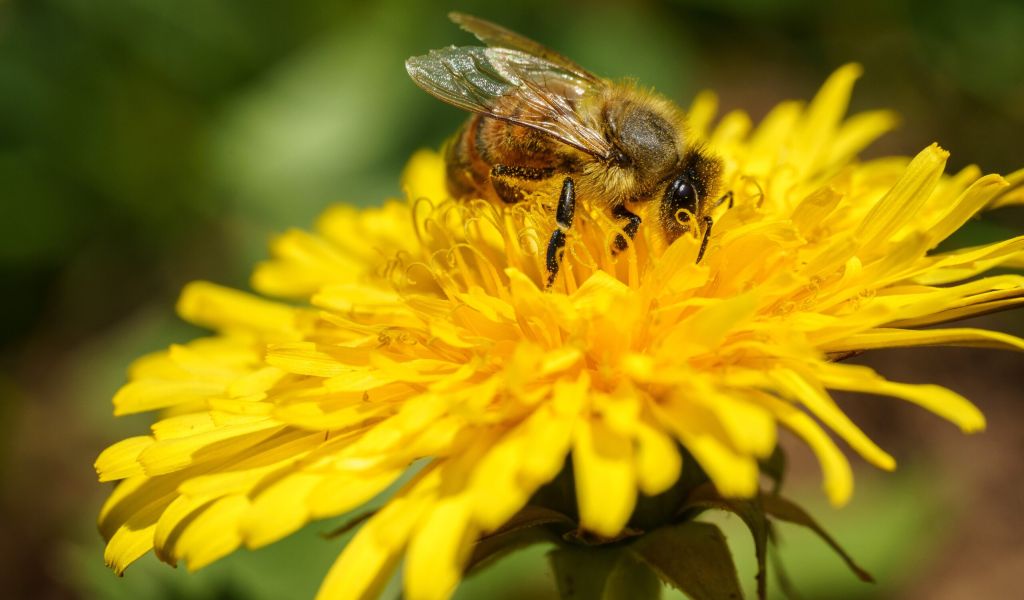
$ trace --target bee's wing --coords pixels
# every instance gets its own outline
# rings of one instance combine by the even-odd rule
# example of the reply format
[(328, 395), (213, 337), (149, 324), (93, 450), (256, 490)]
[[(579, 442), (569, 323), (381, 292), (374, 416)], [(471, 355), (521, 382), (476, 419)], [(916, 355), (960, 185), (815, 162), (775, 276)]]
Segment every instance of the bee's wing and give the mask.
[(453, 12), (448, 15), (451, 20), (489, 46), (518, 50), (527, 54), (541, 58), (558, 66), (584, 80), (600, 83), (600, 79), (570, 59), (552, 50), (537, 42), (494, 23), (463, 13)]
[(599, 158), (608, 158), (612, 149), (597, 124), (593, 123), (578, 110), (580, 102), (606, 85), (603, 81), (584, 80), (574, 73), (541, 57), (506, 48), (458, 47), (452, 46), (406, 60), (407, 71), (416, 84), (435, 97), (460, 108), (535, 129)]

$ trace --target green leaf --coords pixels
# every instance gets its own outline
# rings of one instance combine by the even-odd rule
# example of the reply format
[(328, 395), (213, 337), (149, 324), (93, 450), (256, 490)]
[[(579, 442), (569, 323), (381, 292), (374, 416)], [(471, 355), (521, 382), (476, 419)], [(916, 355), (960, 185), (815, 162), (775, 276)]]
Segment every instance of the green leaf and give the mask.
[(874, 582), (873, 577), (866, 571), (854, 562), (841, 546), (805, 511), (797, 505), (779, 496), (765, 496), (760, 499), (766, 513), (778, 519), (806, 527), (815, 533), (833, 549), (844, 561), (851, 570), (864, 582)]
[(607, 546), (603, 547), (566, 545), (551, 552), (548, 556), (553, 570), (560, 595), (563, 600), (611, 600), (656, 599), (660, 596), (661, 586), (657, 576), (646, 563), (622, 546)]
[(694, 600), (736, 600), (742, 598), (742, 593), (730, 552), (724, 536), (716, 526), (708, 523), (690, 521), (659, 529), (645, 535), (629, 546), (630, 550), (652, 567), (662, 580), (677, 588)]

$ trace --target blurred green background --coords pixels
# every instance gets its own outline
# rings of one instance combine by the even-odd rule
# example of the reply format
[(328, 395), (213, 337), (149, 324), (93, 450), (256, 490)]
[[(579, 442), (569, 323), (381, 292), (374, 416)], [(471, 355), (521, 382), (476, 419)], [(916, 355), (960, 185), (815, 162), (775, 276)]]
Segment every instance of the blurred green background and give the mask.
[[(634, 3), (525, 1), (498, 8), (487, 3), (312, 0), (0, 0), (0, 304), (0, 431), (5, 442), (0, 449), (0, 590), (9, 598), (310, 598), (342, 542), (321, 540), (322, 524), (258, 553), (242, 551), (192, 577), (145, 559), (120, 580), (104, 569), (94, 516), (108, 488), (95, 483), (91, 465), (100, 448), (121, 437), (144, 432), (150, 416), (113, 420), (109, 401), (131, 358), (198, 334), (174, 318), (172, 305), (183, 283), (200, 278), (242, 287), (273, 232), (305, 225), (330, 201), (374, 204), (399, 191), (398, 174), (412, 150), (439, 144), (465, 116), (420, 92), (403, 72), (403, 59), (431, 48), (473, 41), (444, 18), (451, 8), (480, 14), (543, 41), (604, 76), (634, 76), (685, 104), (699, 88), (717, 89), (725, 109), (744, 107), (757, 119), (782, 98), (808, 98), (835, 67), (852, 60), (866, 66), (852, 108), (892, 107), (903, 115), (903, 125), (868, 154), (912, 154), (935, 140), (952, 151), (951, 169), (974, 163), (1001, 173), (1024, 166), (1024, 3), (1014, 0), (981, 2), (873, 0), (836, 6), (810, 0), (706, 0)], [(822, 504), (814, 466), (804, 451), (796, 451), (794, 496), (809, 502), (881, 583), (864, 587), (818, 543), (784, 529), (790, 574), (807, 598), (972, 598), (1013, 596), (1024, 564), (1021, 357), (977, 350), (882, 352), (866, 360), (897, 379), (944, 383), (975, 398), (991, 417), (990, 432), (968, 439), (921, 411), (886, 400), (849, 397), (843, 405), (902, 462), (896, 476), (860, 472), (854, 504), (838, 513)], [(541, 548), (515, 555), (463, 585), (459, 597), (551, 597), (553, 590)], [(1024, 230), (1021, 211), (1005, 210), (972, 224), (959, 241), (973, 244)], [(749, 544), (737, 524), (725, 519), (746, 583), (752, 582)], [(983, 325), (1024, 334), (1020, 315), (990, 317)]]

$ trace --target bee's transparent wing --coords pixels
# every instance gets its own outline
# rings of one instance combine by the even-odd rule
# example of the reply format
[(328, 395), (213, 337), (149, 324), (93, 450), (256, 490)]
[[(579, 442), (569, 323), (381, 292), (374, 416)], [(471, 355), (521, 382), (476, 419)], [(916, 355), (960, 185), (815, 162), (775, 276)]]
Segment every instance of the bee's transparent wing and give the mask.
[(416, 84), (435, 97), (460, 108), (535, 129), (597, 157), (608, 158), (612, 149), (597, 124), (592, 122), (579, 111), (580, 103), (606, 85), (601, 80), (593, 81), (583, 79), (563, 67), (544, 58), (513, 49), (452, 46), (406, 60), (407, 71)]
[(448, 15), (451, 20), (489, 46), (518, 50), (525, 53), (545, 60), (558, 66), (583, 80), (599, 83), (600, 79), (570, 59), (552, 50), (537, 42), (492, 22), (468, 14), (453, 12)]

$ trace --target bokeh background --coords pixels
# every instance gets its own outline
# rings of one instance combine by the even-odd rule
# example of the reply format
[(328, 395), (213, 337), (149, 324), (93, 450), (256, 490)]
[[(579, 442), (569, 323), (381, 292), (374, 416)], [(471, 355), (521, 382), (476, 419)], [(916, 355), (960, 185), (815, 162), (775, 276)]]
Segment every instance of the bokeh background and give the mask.
[[(275, 232), (308, 225), (330, 201), (371, 205), (399, 192), (398, 174), (412, 150), (439, 145), (464, 116), (421, 93), (405, 76), (403, 59), (431, 48), (473, 41), (444, 18), (451, 8), (477, 13), (543, 41), (604, 76), (634, 76), (685, 104), (701, 88), (717, 89), (724, 109), (743, 107), (757, 119), (782, 98), (808, 98), (833, 68), (852, 60), (866, 67), (852, 109), (891, 107), (903, 114), (902, 126), (873, 147), (867, 155), (912, 154), (935, 140), (952, 151), (951, 170), (973, 163), (1003, 174), (1024, 164), (1024, 2), (869, 0), (837, 6), (813, 0), (710, 0), (628, 3), (533, 0), (498, 5), (464, 2), (201, 0), (0, 0), (0, 483), (0, 593), (6, 598), (309, 599), (343, 541), (321, 539), (329, 525), (317, 524), (269, 549), (239, 552), (193, 576), (145, 558), (119, 580), (105, 569), (94, 517), (109, 488), (96, 483), (91, 465), (99, 450), (116, 439), (145, 432), (149, 417), (113, 419), (110, 400), (133, 357), (201, 334), (174, 318), (173, 305), (181, 285), (198, 278), (246, 288), (250, 265), (266, 255), (266, 243)], [(817, 540), (785, 528), (783, 561), (806, 598), (1003, 598), (1015, 596), (1024, 567), (1024, 356), (983, 350), (884, 351), (862, 359), (897, 379), (943, 383), (974, 398), (991, 418), (988, 433), (968, 438), (926, 413), (890, 400), (846, 396), (842, 405), (902, 463), (896, 475), (860, 469), (855, 500), (840, 512), (825, 505), (807, 452), (794, 451), (792, 490), (880, 580), (876, 586), (861, 585)], [(517, 554), (465, 583), (458, 597), (554, 597), (541, 548)], [(1024, 232), (1023, 212), (1007, 208), (973, 223), (953, 243), (971, 244)], [(751, 547), (738, 524), (725, 519), (743, 579), (752, 584)], [(1021, 313), (987, 317), (981, 325), (1023, 334)]]

